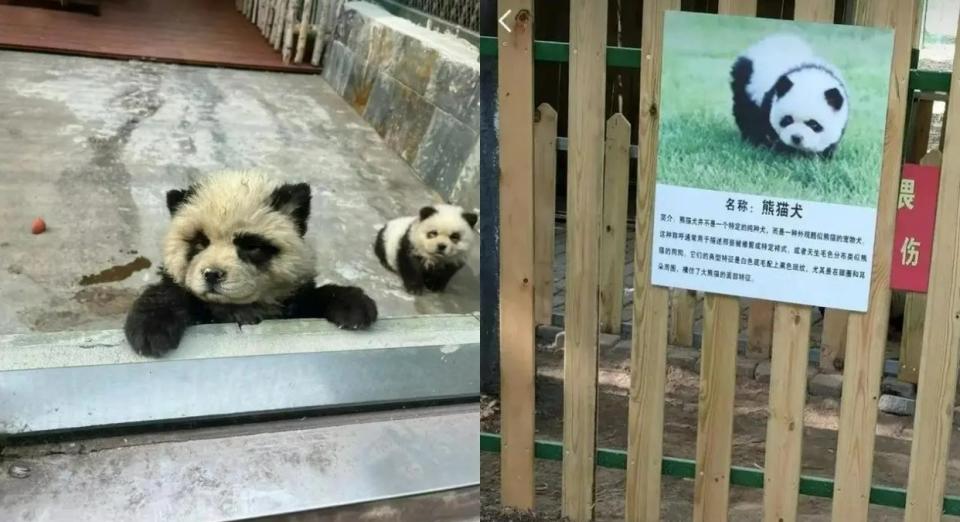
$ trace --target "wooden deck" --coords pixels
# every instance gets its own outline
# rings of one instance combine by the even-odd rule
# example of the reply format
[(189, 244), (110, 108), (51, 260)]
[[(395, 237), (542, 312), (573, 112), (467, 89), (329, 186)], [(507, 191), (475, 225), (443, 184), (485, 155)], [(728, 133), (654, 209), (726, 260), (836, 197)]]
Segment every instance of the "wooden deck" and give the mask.
[(188, 64), (299, 72), (317, 72), (317, 67), (284, 64), (279, 51), (274, 50), (254, 25), (235, 9), (234, 0), (100, 0), (99, 15), (90, 14), (90, 9), (59, 10), (57, 0), (0, 0), (0, 48), (42, 51), (100, 57), (149, 60)]

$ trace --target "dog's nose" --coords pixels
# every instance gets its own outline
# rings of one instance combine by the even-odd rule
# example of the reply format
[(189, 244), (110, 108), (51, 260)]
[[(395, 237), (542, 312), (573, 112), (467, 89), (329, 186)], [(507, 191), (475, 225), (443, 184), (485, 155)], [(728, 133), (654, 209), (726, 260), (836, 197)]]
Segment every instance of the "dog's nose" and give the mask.
[(202, 273), (205, 280), (208, 285), (214, 285), (222, 281), (225, 276), (225, 272), (218, 269), (208, 268), (204, 269)]
[(798, 135), (791, 135), (791, 140), (794, 145), (799, 145), (803, 142), (802, 136)]
[(442, 252), (443, 252), (446, 250), (447, 246), (446, 244), (442, 243), (437, 245), (437, 251)]

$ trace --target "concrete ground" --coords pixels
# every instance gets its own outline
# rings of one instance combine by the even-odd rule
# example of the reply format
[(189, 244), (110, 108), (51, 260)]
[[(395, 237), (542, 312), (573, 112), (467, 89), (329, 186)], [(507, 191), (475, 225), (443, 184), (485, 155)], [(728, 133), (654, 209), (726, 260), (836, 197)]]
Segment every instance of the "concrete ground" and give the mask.
[[(366, 289), (377, 301), (383, 316), (479, 311), (479, 248), (445, 293), (414, 298), (403, 291), (399, 278), (382, 269), (371, 249), (378, 226), (390, 218), (408, 214), (439, 197), (420, 182), (406, 163), (384, 145), (379, 136), (317, 76), (243, 71), (2, 51), (0, 55), (0, 256), (0, 334), (121, 327), (127, 309), (142, 287), (156, 278), (160, 242), (169, 218), (163, 196), (168, 189), (183, 187), (208, 172), (226, 168), (258, 168), (292, 181), (308, 181), (314, 188), (314, 204), (308, 234), (318, 250), (319, 282), (354, 283)], [(43, 235), (30, 234), (31, 222), (41, 215), (49, 228)]]

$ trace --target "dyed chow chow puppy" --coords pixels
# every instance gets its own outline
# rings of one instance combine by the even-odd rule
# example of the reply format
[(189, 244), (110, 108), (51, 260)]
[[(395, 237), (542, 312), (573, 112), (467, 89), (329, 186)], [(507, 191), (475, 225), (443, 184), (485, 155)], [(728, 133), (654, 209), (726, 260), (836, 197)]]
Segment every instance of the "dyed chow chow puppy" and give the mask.
[(125, 323), (126, 338), (136, 352), (148, 356), (160, 356), (176, 348), (187, 326), (204, 323), (222, 323), (255, 324), (265, 319), (284, 318), (325, 318), (342, 328), (359, 329), (369, 327), (377, 318), (377, 304), (358, 287), (333, 285), (315, 286), (315, 253), (304, 238), (310, 212), (311, 192), (308, 184), (281, 184), (257, 172), (222, 172), (205, 179), (184, 190), (171, 190), (165, 196), (172, 219), (163, 244), (163, 262), (160, 282), (146, 288), (134, 303)]
[(464, 211), (461, 207), (452, 205), (434, 205), (421, 208), (417, 216), (410, 216), (393, 219), (379, 230), (374, 246), (374, 251), (383, 266), (392, 272), (399, 274), (403, 281), (405, 290), (413, 294), (422, 294), (425, 289), (435, 292), (443, 291), (450, 280), (464, 265), (475, 236), (474, 228), (478, 219), (477, 214)]

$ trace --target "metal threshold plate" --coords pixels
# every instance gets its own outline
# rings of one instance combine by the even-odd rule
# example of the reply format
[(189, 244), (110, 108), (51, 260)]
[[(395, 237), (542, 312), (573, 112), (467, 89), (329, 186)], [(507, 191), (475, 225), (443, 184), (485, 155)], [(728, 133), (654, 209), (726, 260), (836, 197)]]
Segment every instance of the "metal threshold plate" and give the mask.
[(342, 407), (479, 397), (479, 320), (476, 315), (441, 315), (383, 319), (369, 332), (343, 332), (324, 321), (273, 321), (241, 329), (234, 325), (208, 325), (190, 329), (179, 348), (167, 358), (158, 360), (139, 357), (126, 345), (121, 330), (0, 336), (0, 436), (153, 422), (306, 409), (338, 409)]
[(158, 442), (108, 448), (95, 445), (85, 454), (45, 454), (22, 457), (16, 463), (31, 470), (26, 478), (12, 478), (4, 471), (0, 478), (5, 520), (69, 520), (73, 522), (115, 520), (221, 521), (319, 510), (477, 487), (480, 481), (479, 450), (479, 412), (476, 404), (402, 413), (384, 413), (350, 416), (348, 422), (338, 422), (338, 417), (325, 418), (326, 425), (240, 435)]

